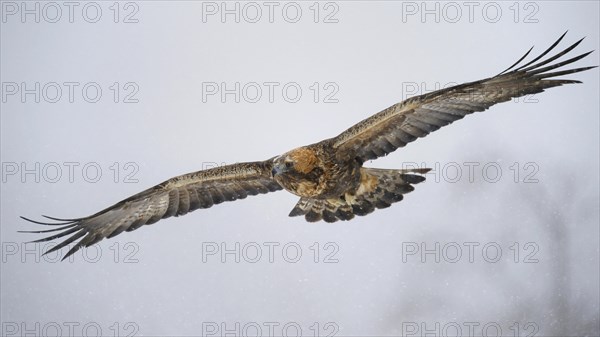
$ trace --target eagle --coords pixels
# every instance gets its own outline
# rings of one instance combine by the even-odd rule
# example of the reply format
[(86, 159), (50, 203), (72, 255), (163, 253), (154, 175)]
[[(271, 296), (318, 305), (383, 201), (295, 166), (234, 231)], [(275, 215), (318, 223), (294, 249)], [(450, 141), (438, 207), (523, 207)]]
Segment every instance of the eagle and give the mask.
[(438, 129), (477, 111), (483, 111), (498, 103), (505, 102), (517, 97), (542, 92), (546, 89), (581, 81), (556, 78), (561, 76), (581, 72), (597, 67), (593, 66), (567, 69), (562, 68), (589, 55), (592, 51), (564, 60), (564, 56), (579, 45), (583, 38), (556, 54), (545, 58), (564, 38), (566, 32), (542, 53), (523, 65), (532, 48), (507, 69), (492, 77), (447, 88), (407, 99), (371, 116), (346, 130), (337, 136), (278, 155), (264, 161), (238, 163), (186, 174), (172, 178), (121, 201), (92, 215), (80, 218), (66, 219), (44, 216), (48, 220), (38, 221), (20, 217), (32, 223), (58, 227), (47, 230), (21, 231), (28, 233), (40, 233), (59, 232), (32, 242), (44, 242), (70, 236), (43, 254), (49, 254), (77, 241), (64, 256), (63, 260), (80, 249), (95, 244), (104, 239), (174, 216), (181, 216), (198, 209), (205, 209), (224, 202), (237, 200), (255, 195), (284, 190), (301, 197), (288, 216), (303, 216), (309, 222), (324, 221), (331, 222), (352, 220), (355, 216), (363, 216), (402, 200), (404, 195), (414, 190), (413, 185), (423, 182), (429, 169), (386, 169), (363, 167), (365, 162), (384, 156)]

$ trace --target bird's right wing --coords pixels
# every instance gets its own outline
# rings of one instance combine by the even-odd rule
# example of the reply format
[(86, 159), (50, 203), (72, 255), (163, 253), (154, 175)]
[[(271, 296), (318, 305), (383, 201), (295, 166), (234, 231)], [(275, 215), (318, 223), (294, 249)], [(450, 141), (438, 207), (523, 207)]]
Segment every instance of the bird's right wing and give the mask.
[(63, 259), (73, 254), (82, 247), (87, 247), (96, 243), (105, 238), (110, 238), (119, 234), (124, 231), (132, 231), (143, 225), (150, 224), (172, 216), (180, 216), (201, 208), (207, 208), (226, 201), (232, 201), (245, 198), (249, 195), (263, 194), (283, 189), (271, 176), (272, 159), (261, 162), (241, 163), (219, 167), (178, 176), (121, 201), (91, 216), (73, 219), (62, 219), (44, 216), (56, 222), (43, 222), (22, 218), (33, 223), (45, 225), (61, 226), (55, 229), (35, 231), (22, 231), (29, 233), (37, 233), (58, 232), (60, 233), (32, 242), (44, 242), (72, 235), (56, 246), (44, 253), (45, 254), (58, 250), (81, 238), (68, 252)]

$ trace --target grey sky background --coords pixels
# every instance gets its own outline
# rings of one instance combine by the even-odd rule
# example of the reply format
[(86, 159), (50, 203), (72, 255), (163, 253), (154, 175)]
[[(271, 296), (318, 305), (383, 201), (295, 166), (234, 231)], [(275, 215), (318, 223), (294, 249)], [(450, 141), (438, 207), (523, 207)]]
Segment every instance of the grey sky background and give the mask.
[[(43, 236), (16, 232), (41, 228), (21, 220), (20, 215), (39, 219), (40, 214), (69, 218), (89, 215), (173, 176), (225, 163), (261, 160), (336, 135), (357, 122), (409, 96), (449, 85), (493, 76), (512, 64), (532, 45), (536, 56), (568, 29), (562, 48), (586, 36), (572, 56), (599, 48), (599, 5), (596, 1), (473, 2), (472, 16), (465, 2), (426, 4), (440, 15), (423, 14), (422, 2), (274, 2), (272, 23), (265, 2), (241, 3), (239, 24), (232, 13), (221, 19), (221, 2), (161, 1), (76, 3), (72, 24), (65, 3), (57, 2), (63, 15), (56, 21), (56, 9), (40, 2), (40, 23), (31, 13), (21, 18), (21, 2), (2, 2), (1, 34), (1, 141), (2, 159), (1, 239), (2, 243), (1, 302), (2, 335), (24, 335), (27, 329), (48, 335), (68, 336), (70, 326), (76, 335), (190, 335), (221, 335), (240, 324), (238, 332), (268, 336), (270, 325), (276, 335), (294, 335), (298, 325), (303, 335), (423, 335), (426, 328), (442, 334), (468, 333), (471, 325), (478, 336), (486, 326), (489, 336), (499, 327), (503, 335), (599, 335), (599, 78), (597, 69), (569, 76), (584, 82), (503, 104), (468, 117), (365, 166), (397, 169), (414, 162), (436, 169), (402, 202), (348, 222), (310, 224), (287, 215), (299, 198), (283, 191), (200, 210), (106, 240), (61, 263), (57, 254), (39, 258), (46, 245), (23, 244)], [(230, 89), (240, 82), (240, 103), (231, 95), (209, 94), (215, 83)], [(29, 89), (40, 83), (40, 103), (32, 93), (21, 97), (21, 82)], [(597, 50), (575, 66), (600, 65)], [(221, 247), (234, 250), (237, 242), (241, 250), (221, 257)], [(97, 86), (103, 91), (95, 103), (88, 102)], [(76, 82), (71, 103), (66, 82)], [(440, 251), (421, 256), (421, 248), (434, 250), (438, 242)], [(63, 90), (57, 98), (54, 82)], [(254, 264), (257, 245), (262, 253)]]

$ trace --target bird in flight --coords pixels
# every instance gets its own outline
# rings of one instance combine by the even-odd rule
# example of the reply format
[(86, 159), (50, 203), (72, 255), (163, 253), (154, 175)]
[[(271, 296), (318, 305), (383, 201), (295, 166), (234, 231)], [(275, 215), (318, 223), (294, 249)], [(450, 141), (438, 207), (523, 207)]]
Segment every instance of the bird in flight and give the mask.
[(508, 101), (513, 98), (542, 92), (552, 87), (581, 82), (557, 77), (592, 69), (596, 66), (565, 69), (561, 68), (588, 56), (592, 51), (564, 60), (560, 59), (579, 45), (583, 38), (555, 55), (544, 59), (562, 40), (566, 32), (545, 51), (527, 63), (521, 64), (534, 47), (507, 69), (496, 76), (447, 88), (407, 99), (391, 106), (351, 127), (335, 137), (295, 149), (264, 161), (233, 164), (186, 174), (172, 178), (117, 203), (90, 216), (72, 219), (63, 219), (45, 216), (49, 221), (37, 221), (21, 217), (25, 220), (38, 224), (59, 227), (47, 230), (23, 231), (29, 233), (58, 233), (32, 242), (43, 242), (69, 236), (66, 240), (48, 250), (44, 254), (56, 251), (76, 241), (63, 260), (83, 247), (87, 247), (107, 238), (174, 216), (181, 216), (198, 209), (205, 209), (221, 203), (245, 198), (251, 195), (264, 194), (284, 189), (301, 197), (288, 216), (304, 216), (308, 222), (350, 220), (357, 216), (363, 216), (402, 200), (404, 195), (414, 189), (413, 185), (424, 181), (428, 169), (381, 169), (363, 167), (364, 162), (386, 155), (407, 144), (476, 111), (483, 111), (495, 104)]

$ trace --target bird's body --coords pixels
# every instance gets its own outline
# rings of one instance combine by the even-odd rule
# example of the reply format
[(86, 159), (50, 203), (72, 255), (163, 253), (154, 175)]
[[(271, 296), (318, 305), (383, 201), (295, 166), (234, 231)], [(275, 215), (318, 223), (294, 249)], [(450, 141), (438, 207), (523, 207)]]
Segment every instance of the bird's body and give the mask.
[(349, 191), (357, 188), (360, 180), (360, 169), (362, 163), (333, 149), (331, 140), (327, 140), (314, 144), (294, 149), (280, 156), (274, 158), (273, 178), (286, 190), (300, 197), (315, 198), (327, 198), (340, 196)]
[(531, 49), (511, 67), (496, 76), (414, 97), (393, 105), (353, 126), (335, 137), (313, 144), (297, 148), (264, 161), (228, 165), (178, 176), (139, 193), (88, 217), (73, 219), (48, 218), (58, 222), (52, 223), (28, 220), (38, 224), (62, 226), (55, 229), (32, 232), (37, 233), (60, 231), (59, 233), (35, 242), (49, 241), (71, 234), (69, 238), (47, 252), (54, 251), (79, 240), (66, 254), (65, 258), (81, 248), (126, 231), (130, 231), (172, 216), (180, 216), (197, 209), (208, 208), (221, 203), (284, 189), (300, 197), (290, 216), (303, 216), (310, 222), (322, 220), (329, 222), (350, 219), (368, 214), (379, 208), (385, 208), (403, 199), (403, 195), (414, 190), (413, 185), (426, 180), (423, 176), (429, 169), (425, 168), (410, 170), (378, 169), (363, 167), (366, 162), (388, 154), (403, 146), (471, 113), (488, 109), (492, 105), (525, 95), (539, 93), (549, 88), (580, 81), (554, 78), (560, 76), (584, 71), (595, 67), (586, 67), (557, 71), (553, 70), (580, 60), (592, 52), (585, 53), (551, 65), (546, 65), (562, 57), (577, 46), (581, 40), (553, 56), (541, 61), (563, 38), (564, 34), (550, 48), (528, 63), (515, 68), (529, 53)]

